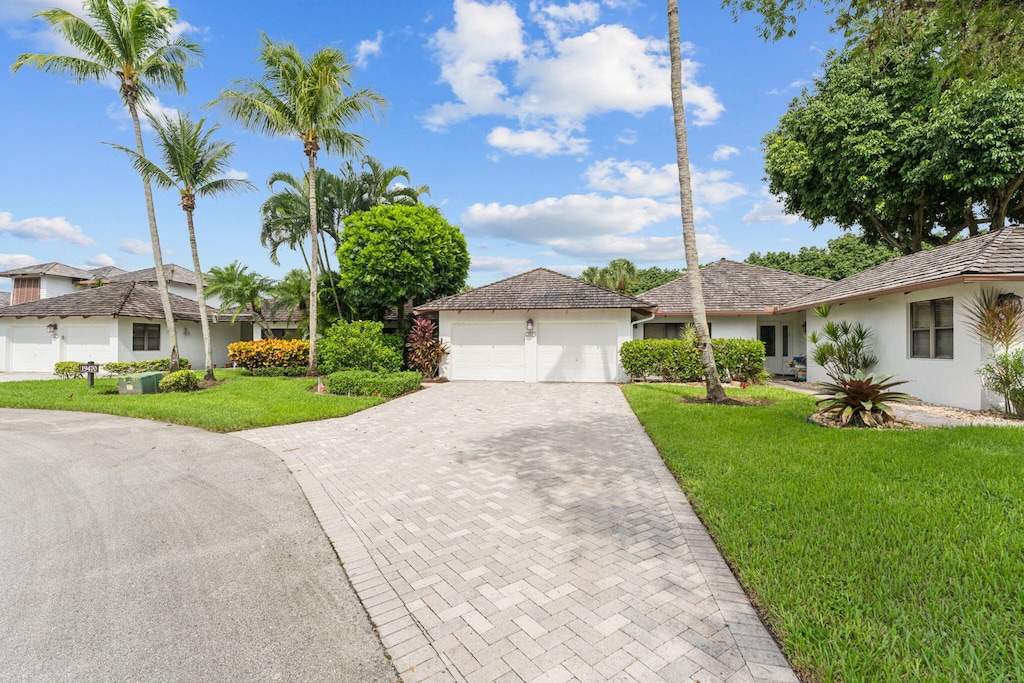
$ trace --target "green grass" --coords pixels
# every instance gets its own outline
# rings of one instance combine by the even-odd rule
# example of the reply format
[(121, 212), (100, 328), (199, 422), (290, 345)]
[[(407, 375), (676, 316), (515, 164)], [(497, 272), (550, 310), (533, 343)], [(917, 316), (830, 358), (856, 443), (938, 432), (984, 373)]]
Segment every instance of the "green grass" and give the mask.
[(316, 383), (315, 378), (251, 377), (237, 370), (216, 370), (216, 377), (224, 383), (198, 392), (143, 395), (117, 395), (117, 378), (96, 378), (94, 389), (89, 389), (85, 379), (12, 382), (0, 383), (0, 407), (69, 410), (100, 413), (149, 419), (197, 427), (217, 432), (224, 432), (339, 417), (382, 403), (384, 399), (372, 397), (346, 397), (309, 391)]
[(1024, 429), (1013, 427), (966, 427), (953, 429), (880, 431), (826, 429), (805, 421), (814, 408), (812, 398), (779, 389), (750, 388), (744, 394), (778, 401), (766, 407), (726, 407), (679, 403), (679, 395), (697, 395), (701, 390), (669, 385), (630, 385), (623, 392), (746, 588), (753, 593), (790, 659), (805, 680), (857, 682), (894, 681), (1024, 681)]

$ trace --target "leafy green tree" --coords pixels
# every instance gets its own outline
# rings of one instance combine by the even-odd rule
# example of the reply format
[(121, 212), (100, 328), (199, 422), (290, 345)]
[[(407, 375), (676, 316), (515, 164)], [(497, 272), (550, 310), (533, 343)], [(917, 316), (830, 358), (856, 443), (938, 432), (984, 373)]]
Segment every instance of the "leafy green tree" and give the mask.
[(165, 190), (177, 189), (181, 198), (180, 205), (185, 213), (196, 282), (197, 301), (200, 313), (206, 363), (205, 380), (214, 380), (213, 355), (203, 278), (193, 219), (197, 197), (214, 197), (222, 193), (256, 190), (250, 181), (225, 177), (235, 144), (210, 139), (219, 126), (205, 127), (205, 118), (194, 121), (186, 114), (179, 113), (176, 119), (168, 117), (150, 117), (160, 151), (160, 165), (135, 151), (120, 145), (113, 145), (131, 157), (135, 167), (146, 180)]
[(663, 269), (657, 266), (653, 266), (645, 269), (640, 269), (637, 273), (636, 279), (629, 283), (626, 293), (632, 296), (636, 296), (657, 287), (668, 283), (683, 276), (685, 272), (679, 269)]
[(385, 103), (383, 97), (369, 89), (353, 90), (351, 79), (353, 68), (342, 52), (334, 48), (322, 48), (305, 60), (293, 44), (275, 42), (261, 33), (259, 60), (265, 69), (262, 78), (237, 80), (231, 89), (223, 90), (213, 104), (220, 104), (228, 117), (263, 135), (299, 138), (308, 161), (307, 181), (309, 206), (310, 254), (309, 376), (317, 375), (317, 320), (319, 247), (316, 181), (317, 156), (321, 147), (328, 153), (335, 151), (346, 155), (358, 152), (365, 144), (365, 138), (345, 129), (368, 116), (374, 116)]
[[(177, 18), (177, 9), (159, 6), (152, 0), (86, 0), (82, 6), (89, 20), (62, 9), (53, 9), (38, 13), (57, 35), (69, 44), (79, 54), (69, 55), (29, 53), (20, 54), (10, 69), (15, 73), (26, 65), (82, 83), (89, 81), (101, 83), (112, 80), (118, 84), (119, 93), (132, 118), (137, 154), (145, 155), (138, 107), (154, 99), (153, 87), (170, 87), (180, 94), (186, 93), (184, 71), (202, 55), (201, 48), (183, 37), (171, 38), (171, 31)], [(179, 354), (176, 329), (167, 286), (150, 183), (143, 178), (145, 202), (157, 282), (167, 325), (170, 347), (170, 370), (179, 370)]]
[(873, 245), (855, 233), (847, 233), (828, 241), (826, 248), (814, 247), (801, 247), (797, 253), (781, 252), (751, 253), (745, 261), (747, 263), (810, 276), (834, 280), (839, 280), (900, 256), (899, 252), (885, 245)]
[(270, 327), (264, 308), (265, 301), (274, 290), (274, 281), (248, 269), (237, 260), (224, 267), (212, 267), (205, 278), (206, 283), (205, 292), (207, 297), (216, 296), (221, 299), (220, 311), (232, 311), (231, 323), (234, 323), (243, 312), (251, 312), (256, 315), (262, 330), (269, 331)]
[(682, 68), (679, 23), (678, 0), (667, 0), (672, 100), (681, 206), (681, 217), (687, 273), (691, 295), (694, 325), (698, 338), (697, 342), (705, 372), (707, 400), (713, 403), (724, 403), (727, 398), (720, 381), (715, 361), (706, 314), (696, 241), (685, 112), (682, 85)]
[(398, 308), (400, 322), (404, 320), (406, 301), (421, 302), (458, 293), (465, 283), (470, 261), (465, 239), (459, 228), (448, 223), (436, 208), (423, 206), (384, 205), (351, 215), (345, 219), (341, 246), (338, 252), (342, 288), (355, 309), (381, 314), (391, 307)]

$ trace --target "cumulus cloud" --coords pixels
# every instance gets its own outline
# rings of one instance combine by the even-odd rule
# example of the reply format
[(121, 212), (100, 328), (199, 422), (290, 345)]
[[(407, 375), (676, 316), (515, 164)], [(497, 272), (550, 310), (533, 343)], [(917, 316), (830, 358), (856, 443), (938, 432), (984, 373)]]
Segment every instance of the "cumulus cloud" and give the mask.
[(96, 243), (83, 233), (79, 226), (72, 224), (63, 217), (48, 218), (44, 217), (35, 217), (18, 220), (14, 220), (13, 215), (8, 212), (0, 212), (0, 235), (7, 234), (24, 239), (43, 242), (65, 242), (79, 246), (92, 246)]
[(715, 161), (723, 161), (739, 154), (740, 150), (733, 146), (723, 144), (717, 147), (712, 155), (712, 159)]
[(374, 40), (364, 40), (359, 42), (356, 47), (355, 54), (355, 63), (358, 67), (363, 68), (367, 65), (369, 58), (380, 54), (382, 46), (383, 32), (379, 29)]
[(585, 1), (583, 2), (571, 2), (565, 5), (547, 4), (536, 2), (530, 2), (531, 17), (533, 21), (542, 27), (550, 40), (557, 40), (565, 30), (575, 30), (596, 23), (600, 16), (600, 6), (597, 2)]
[(116, 262), (112, 257), (105, 253), (101, 253), (93, 257), (86, 259), (86, 263), (91, 266), (98, 267), (115, 266)]
[[(584, 173), (588, 186), (592, 189), (635, 196), (669, 197), (678, 195), (679, 190), (677, 165), (672, 163), (657, 167), (644, 161), (619, 161), (615, 159), (607, 159), (593, 163)], [(743, 186), (730, 180), (733, 173), (722, 170), (703, 170), (691, 167), (691, 188), (695, 201), (712, 204), (723, 204), (747, 193)]]
[(616, 140), (621, 144), (632, 145), (636, 143), (638, 139), (638, 134), (636, 130), (627, 128), (625, 129), (617, 136)]
[[(685, 261), (685, 250), (681, 234), (677, 236), (635, 236), (609, 235), (586, 239), (566, 239), (554, 240), (550, 245), (556, 253), (567, 256), (589, 258), (600, 262), (618, 258), (626, 258), (636, 262), (653, 262), (660, 263)], [(737, 255), (739, 252), (713, 233), (697, 233), (697, 247), (701, 260), (705, 261)]]
[(572, 135), (571, 129), (566, 128), (521, 130), (517, 132), (502, 126), (494, 129), (487, 135), (487, 142), (497, 149), (513, 155), (527, 154), (540, 157), (563, 154), (581, 154), (587, 151), (589, 140)]
[(226, 179), (239, 180), (247, 180), (251, 175), (247, 172), (231, 168), (222, 176)]
[(152, 246), (150, 242), (146, 242), (133, 238), (128, 238), (121, 241), (119, 245), (119, 249), (127, 253), (140, 255), (143, 254), (152, 254)]
[(507, 277), (525, 272), (531, 268), (533, 262), (529, 259), (522, 258), (479, 256), (473, 256), (471, 260), (471, 267), (474, 271), (491, 272), (496, 274), (501, 277)]
[(37, 264), (38, 260), (29, 255), (23, 254), (10, 254), (0, 253), (0, 270), (7, 270)]
[(785, 213), (783, 204), (780, 198), (771, 195), (766, 188), (760, 193), (765, 199), (755, 204), (749, 212), (742, 217), (742, 221), (746, 224), (771, 223), (786, 225), (794, 224), (800, 220), (798, 216)]

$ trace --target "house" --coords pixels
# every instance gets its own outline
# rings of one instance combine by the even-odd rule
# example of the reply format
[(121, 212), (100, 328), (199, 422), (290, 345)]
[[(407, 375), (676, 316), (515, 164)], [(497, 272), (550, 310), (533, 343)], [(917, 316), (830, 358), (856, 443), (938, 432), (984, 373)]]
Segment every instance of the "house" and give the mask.
[(619, 350), (623, 342), (633, 339), (633, 322), (649, 317), (654, 308), (644, 301), (592, 285), (544, 268), (537, 269), (460, 294), (432, 301), (415, 308), (416, 314), (437, 314), (440, 338), (451, 349), (440, 369), (441, 375), (453, 380), (490, 380), (539, 382), (623, 382), (628, 380), (619, 363)]
[[(1011, 226), (958, 242), (897, 258), (800, 296), (779, 307), (780, 315), (805, 313), (809, 332), (820, 330), (825, 321), (810, 312), (815, 306), (831, 305), (829, 320), (860, 322), (873, 329), (872, 350), (878, 358), (877, 370), (911, 382), (901, 388), (927, 402), (976, 410), (1001, 406), (1001, 401), (983, 389), (977, 371), (992, 353), (967, 328), (965, 306), (986, 287), (1024, 298), (1024, 226)], [(819, 381), (826, 378), (821, 368), (811, 363), (808, 369), (808, 380)]]
[(11, 292), (0, 291), (0, 308), (8, 306), (11, 304)]
[[(766, 371), (779, 375), (795, 372), (790, 364), (794, 357), (806, 356), (805, 322), (806, 314), (801, 310), (780, 315), (778, 307), (795, 297), (819, 290), (832, 281), (724, 259), (701, 268), (702, 289), (708, 321), (712, 338), (758, 339), (764, 343), (766, 355)], [(655, 307), (655, 317), (636, 326), (636, 339), (679, 338), (684, 328), (693, 324), (691, 290), (686, 275), (638, 296)]]
[(95, 277), (91, 271), (80, 269), (54, 262), (49, 262), (0, 272), (0, 277), (12, 278), (13, 284), (10, 304), (18, 304), (43, 298), (53, 297), (75, 292), (82, 283)]

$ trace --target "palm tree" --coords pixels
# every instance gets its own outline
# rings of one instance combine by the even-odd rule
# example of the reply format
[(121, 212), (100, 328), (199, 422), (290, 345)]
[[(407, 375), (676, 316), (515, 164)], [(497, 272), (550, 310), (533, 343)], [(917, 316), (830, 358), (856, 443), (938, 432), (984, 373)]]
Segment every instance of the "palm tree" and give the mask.
[(346, 59), (344, 53), (334, 48), (322, 48), (305, 60), (292, 43), (274, 43), (265, 34), (261, 34), (259, 59), (265, 69), (262, 78), (237, 80), (231, 89), (224, 90), (213, 104), (220, 104), (227, 116), (248, 128), (268, 136), (299, 137), (308, 160), (309, 222), (311, 241), (310, 268), (309, 375), (317, 375), (317, 293), (319, 277), (317, 271), (319, 256), (315, 173), (317, 155), (322, 146), (328, 153), (335, 151), (348, 155), (357, 152), (365, 145), (365, 138), (343, 129), (369, 115), (374, 116), (385, 103), (381, 95), (369, 89), (353, 90), (351, 84), (352, 66)]
[(636, 280), (637, 276), (637, 270), (635, 265), (627, 259), (621, 258), (612, 260), (606, 268), (608, 278), (610, 281), (610, 288), (621, 293), (626, 293), (629, 284)]
[(382, 204), (413, 205), (419, 204), (421, 195), (430, 193), (429, 187), (425, 185), (416, 187), (395, 182), (402, 178), (407, 183), (411, 182), (409, 171), (399, 166), (385, 167), (382, 162), (371, 156), (365, 156), (362, 160), (363, 171), (357, 173), (350, 162), (343, 170), (343, 177), (356, 179), (357, 187), (353, 204), (346, 215), (359, 211), (365, 211)]
[(219, 296), (221, 300), (220, 311), (232, 310), (231, 322), (234, 323), (243, 312), (250, 312), (256, 315), (262, 330), (270, 330), (270, 325), (264, 310), (265, 299), (271, 294), (274, 288), (274, 281), (257, 273), (249, 271), (247, 266), (240, 264), (237, 260), (224, 267), (212, 267), (205, 278), (206, 283), (204, 292), (207, 297)]
[(682, 88), (679, 19), (678, 0), (667, 0), (670, 51), (672, 100), (674, 118), (681, 207), (681, 217), (688, 279), (691, 292), (694, 323), (703, 366), (708, 400), (714, 403), (726, 402), (727, 398), (718, 375), (708, 327), (696, 243), (692, 194), (688, 155), (688, 146), (685, 113)]
[(286, 273), (284, 277), (274, 285), (271, 293), (273, 297), (272, 314), (284, 308), (288, 313), (287, 322), (289, 326), (293, 322), (292, 315), (297, 312), (300, 317), (295, 321), (300, 331), (305, 323), (308, 327), (308, 319), (309, 273), (300, 269), (292, 269)]
[[(153, 87), (172, 87), (179, 95), (187, 92), (183, 73), (203, 53), (197, 44), (187, 42), (182, 36), (171, 40), (171, 30), (177, 18), (177, 9), (159, 6), (152, 0), (86, 0), (83, 7), (92, 23), (63, 9), (53, 9), (36, 14), (80, 54), (75, 56), (31, 53), (20, 54), (11, 68), (14, 73), (25, 65), (66, 77), (78, 83), (89, 81), (103, 82), (113, 78), (119, 85), (119, 92), (132, 118), (137, 154), (145, 156), (138, 108), (154, 98)], [(150, 182), (144, 178), (143, 184), (156, 276), (169, 336), (171, 370), (177, 370), (180, 363), (176, 330), (164, 270)]]
[(210, 139), (219, 126), (214, 125), (205, 130), (205, 118), (193, 121), (188, 114), (179, 113), (176, 120), (169, 117), (149, 117), (159, 145), (162, 167), (135, 151), (119, 145), (112, 145), (128, 154), (137, 169), (146, 180), (165, 190), (177, 189), (181, 197), (180, 205), (185, 213), (196, 280), (197, 301), (200, 313), (206, 364), (205, 379), (214, 380), (213, 355), (203, 278), (193, 220), (197, 197), (212, 197), (222, 193), (255, 190), (255, 186), (247, 180), (222, 177), (228, 168), (235, 144)]

